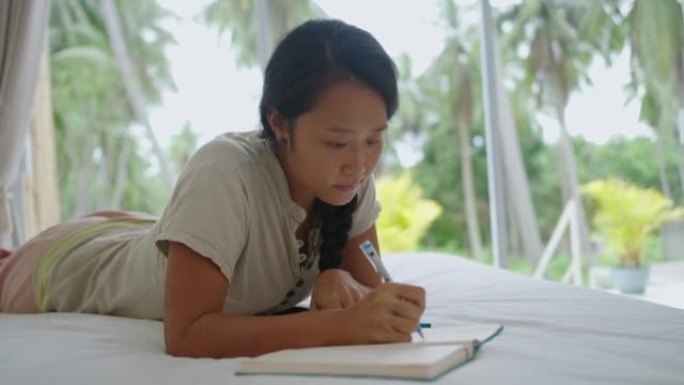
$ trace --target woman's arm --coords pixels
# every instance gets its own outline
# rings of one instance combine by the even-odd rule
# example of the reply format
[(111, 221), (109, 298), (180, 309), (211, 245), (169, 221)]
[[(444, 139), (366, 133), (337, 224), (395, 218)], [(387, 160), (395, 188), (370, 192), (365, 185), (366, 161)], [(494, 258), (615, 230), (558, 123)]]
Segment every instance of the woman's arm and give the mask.
[(166, 349), (170, 355), (197, 357), (224, 357), (253, 356), (281, 349), (341, 344), (408, 341), (425, 306), (424, 291), (420, 288), (408, 285), (393, 284), (376, 291), (351, 308), (338, 310), (322, 310), (275, 316), (242, 316), (221, 314), (229, 283), (213, 263), (182, 244), (171, 242), (168, 258), (164, 321)]
[(341, 265), (339, 269), (330, 269), (320, 273), (313, 287), (310, 309), (334, 309), (350, 307), (362, 299), (381, 284), (381, 280), (375, 269), (359, 248), (360, 244), (367, 240), (371, 241), (377, 248), (377, 234), (374, 225), (371, 228), (348, 241), (343, 252)]
[(334, 328), (336, 315), (331, 311), (303, 314), (267, 317), (261, 316), (231, 316), (221, 314), (229, 285), (228, 281), (213, 262), (195, 252), (183, 244), (172, 242), (169, 251), (167, 273), (165, 304), (165, 339), (168, 353), (173, 355), (201, 357), (251, 356), (288, 347), (301, 347), (325, 344), (341, 343), (339, 331)]

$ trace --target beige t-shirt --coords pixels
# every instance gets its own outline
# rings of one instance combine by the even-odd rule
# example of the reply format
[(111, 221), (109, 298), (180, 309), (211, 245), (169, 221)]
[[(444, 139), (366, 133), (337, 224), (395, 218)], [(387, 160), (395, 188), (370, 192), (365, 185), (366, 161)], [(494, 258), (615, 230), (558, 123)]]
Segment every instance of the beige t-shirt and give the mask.
[[(139, 229), (118, 229), (80, 246), (61, 261), (53, 276), (49, 297), (57, 310), (74, 310), (158, 319), (162, 317), (165, 269), (169, 241), (180, 242), (213, 261), (231, 283), (224, 305), (224, 314), (269, 314), (290, 308), (309, 295), (318, 271), (319, 248), (321, 241), (318, 228), (314, 228), (308, 235), (309, 253), (305, 255), (299, 252), (302, 241), (296, 239), (295, 232), (306, 216), (305, 211), (292, 200), (285, 175), (268, 142), (258, 137), (258, 132), (224, 134), (200, 148), (188, 163), (180, 176), (173, 194), (160, 220), (141, 234)], [(381, 209), (375, 197), (373, 180), (369, 178), (360, 189), (349, 237), (353, 237), (372, 227)], [(93, 294), (86, 299), (78, 290)], [(68, 283), (73, 281), (80, 282), (80, 288)], [(63, 286), (72, 287), (67, 294)], [(55, 290), (62, 281), (62, 290)], [(92, 266), (84, 270), (83, 264)]]

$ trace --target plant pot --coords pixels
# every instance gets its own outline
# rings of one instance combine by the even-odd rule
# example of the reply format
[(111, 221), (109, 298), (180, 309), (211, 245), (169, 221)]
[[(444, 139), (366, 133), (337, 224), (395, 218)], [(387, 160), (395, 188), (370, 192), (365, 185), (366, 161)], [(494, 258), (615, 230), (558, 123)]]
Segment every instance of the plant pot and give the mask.
[(643, 294), (647, 284), (650, 270), (648, 266), (641, 266), (637, 267), (615, 267), (611, 269), (610, 276), (614, 288), (625, 294)]

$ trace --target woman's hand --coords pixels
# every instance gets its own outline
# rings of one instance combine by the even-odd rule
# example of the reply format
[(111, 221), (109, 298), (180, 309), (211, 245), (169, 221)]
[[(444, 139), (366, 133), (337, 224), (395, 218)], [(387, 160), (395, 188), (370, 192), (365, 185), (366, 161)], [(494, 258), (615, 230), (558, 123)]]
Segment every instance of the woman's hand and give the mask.
[(340, 269), (328, 269), (319, 274), (313, 288), (310, 307), (313, 310), (348, 308), (356, 303), (366, 296), (372, 290), (357, 281), (347, 271)]
[(360, 344), (373, 343), (406, 342), (411, 341), (411, 334), (416, 331), (419, 320), (425, 308), (425, 292), (423, 288), (411, 285), (395, 283), (384, 283), (363, 298), (354, 305), (344, 311), (343, 332), (347, 333), (350, 343)]

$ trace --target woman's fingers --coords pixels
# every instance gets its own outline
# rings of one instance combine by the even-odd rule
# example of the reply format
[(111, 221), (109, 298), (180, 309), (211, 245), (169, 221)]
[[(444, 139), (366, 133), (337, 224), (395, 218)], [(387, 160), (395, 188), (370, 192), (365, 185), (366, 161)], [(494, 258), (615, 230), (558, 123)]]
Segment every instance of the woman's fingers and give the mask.
[(330, 269), (321, 273), (317, 279), (312, 294), (312, 302), (316, 304), (316, 309), (332, 309), (347, 308), (353, 305), (362, 299), (366, 294), (370, 292), (370, 289), (354, 280), (352, 276), (346, 271), (339, 269)]
[(330, 295), (326, 296), (317, 298), (316, 303), (316, 309), (338, 309), (344, 307), (341, 300), (338, 295)]
[(352, 318), (350, 325), (354, 330), (359, 332), (358, 339), (359, 343), (373, 343), (411, 341), (411, 334), (415, 331), (420, 318), (425, 308), (425, 289), (411, 285), (392, 283), (386, 283), (373, 290), (350, 309)]
[(407, 284), (393, 283), (389, 283), (387, 284), (395, 294), (402, 300), (410, 302), (414, 304), (423, 311), (425, 308), (425, 290), (421, 287), (416, 286)]
[(341, 290), (337, 293), (336, 298), (336, 302), (337, 308), (346, 308), (352, 305), (353, 303), (348, 292), (345, 290)]
[(353, 305), (361, 300), (369, 292), (363, 286), (357, 285), (352, 287), (348, 287), (346, 291), (341, 296), (342, 301), (341, 301), (344, 307), (348, 307)]
[(388, 290), (393, 294), (394, 298), (388, 305), (393, 316), (391, 325), (393, 330), (409, 338), (416, 329), (421, 316), (425, 308), (425, 291), (423, 288), (406, 284), (393, 283), (388, 285)]
[(425, 308), (425, 291), (423, 288), (411, 285), (394, 283), (385, 283), (376, 289), (378, 296), (386, 296), (385, 300), (387, 304), (392, 306), (392, 311), (410, 318), (414, 312), (419, 316), (421, 315)]
[(417, 325), (419, 321), (419, 317), (417, 318), (408, 318), (398, 315), (393, 319), (392, 329), (399, 333), (409, 335), (416, 331)]

